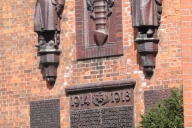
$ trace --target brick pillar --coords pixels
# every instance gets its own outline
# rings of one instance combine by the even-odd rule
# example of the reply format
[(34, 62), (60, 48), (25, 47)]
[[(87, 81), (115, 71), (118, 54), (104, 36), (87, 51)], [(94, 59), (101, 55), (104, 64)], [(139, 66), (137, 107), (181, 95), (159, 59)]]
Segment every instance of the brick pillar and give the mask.
[(183, 73), (183, 87), (184, 93), (183, 91), (184, 97), (184, 124), (185, 128), (192, 128), (192, 4), (192, 0), (181, 0), (181, 30), (182, 38), (181, 36), (182, 46), (182, 55)]

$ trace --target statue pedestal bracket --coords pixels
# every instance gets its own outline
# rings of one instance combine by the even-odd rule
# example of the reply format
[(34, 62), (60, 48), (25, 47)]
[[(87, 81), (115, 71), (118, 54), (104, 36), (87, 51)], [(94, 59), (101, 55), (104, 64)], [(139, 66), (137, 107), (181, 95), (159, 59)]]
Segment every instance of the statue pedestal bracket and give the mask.
[(55, 82), (57, 77), (57, 68), (59, 64), (59, 56), (61, 52), (60, 50), (50, 49), (44, 49), (46, 50), (41, 50), (38, 52), (40, 57), (40, 64), (42, 65), (43, 69), (43, 75), (46, 79), (47, 81), (50, 85), (54, 85)]
[(142, 34), (144, 35), (138, 35), (135, 41), (137, 44), (138, 53), (140, 54), (141, 58), (141, 65), (143, 66), (145, 74), (148, 76), (152, 76), (153, 74), (156, 63), (156, 57), (158, 50), (158, 45), (159, 39), (157, 38), (148, 38), (146, 34)]

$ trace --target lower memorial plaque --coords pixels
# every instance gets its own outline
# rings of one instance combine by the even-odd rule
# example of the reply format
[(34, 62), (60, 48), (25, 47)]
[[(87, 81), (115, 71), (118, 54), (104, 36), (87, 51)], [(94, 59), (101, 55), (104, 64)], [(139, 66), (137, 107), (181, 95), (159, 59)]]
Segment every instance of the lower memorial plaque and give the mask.
[(132, 128), (133, 126), (133, 106), (126, 106), (122, 107), (118, 107), (106, 108), (95, 109), (83, 110), (71, 111), (71, 128)]
[(30, 128), (60, 128), (60, 100), (58, 99), (54, 99), (50, 100), (36, 101), (31, 101), (30, 104)]
[(144, 91), (144, 100), (145, 110), (146, 112), (149, 108), (154, 107), (161, 101), (168, 97), (170, 93), (170, 89), (163, 89), (159, 90), (152, 90)]
[[(108, 81), (109, 85), (105, 83), (99, 83), (99, 85), (94, 85), (92, 82), (91, 86), (87, 85), (82, 85), (86, 88), (84, 90), (83, 86), (81, 92), (79, 87), (71, 93), (71, 91), (69, 95), (70, 97), (70, 116), (71, 128), (133, 128), (134, 126), (134, 105), (133, 107), (134, 100), (133, 89), (134, 91), (134, 86), (127, 86), (126, 84), (117, 86), (112, 84), (110, 87), (110, 84), (114, 82), (109, 82)], [(70, 90), (72, 90), (72, 87), (70, 87)]]

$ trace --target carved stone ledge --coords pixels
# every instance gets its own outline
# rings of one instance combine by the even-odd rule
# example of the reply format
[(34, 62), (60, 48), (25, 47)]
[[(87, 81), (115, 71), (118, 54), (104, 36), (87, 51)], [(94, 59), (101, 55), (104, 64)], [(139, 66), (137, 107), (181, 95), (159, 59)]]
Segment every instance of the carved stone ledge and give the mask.
[(83, 91), (94, 91), (92, 90), (96, 91), (106, 89), (110, 89), (121, 88), (129, 86), (130, 87), (134, 87), (136, 83), (136, 80), (135, 79), (131, 79), (130, 77), (130, 79), (115, 81), (102, 82), (92, 83), (84, 84), (76, 85), (68, 86), (65, 90), (67, 94), (80, 92)]
[(59, 64), (59, 56), (61, 52), (60, 50), (50, 49), (45, 49), (47, 50), (42, 50), (38, 52), (40, 57), (40, 64), (42, 65), (43, 69), (43, 75), (46, 79), (47, 81), (50, 85), (54, 85), (55, 82), (57, 77), (57, 68)]

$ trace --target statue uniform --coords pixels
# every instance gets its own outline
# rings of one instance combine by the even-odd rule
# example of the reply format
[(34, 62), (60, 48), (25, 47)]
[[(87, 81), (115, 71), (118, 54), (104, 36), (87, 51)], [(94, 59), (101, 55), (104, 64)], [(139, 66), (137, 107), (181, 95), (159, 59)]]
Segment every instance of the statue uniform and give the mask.
[(55, 29), (60, 30), (60, 16), (57, 12), (57, 8), (55, 8), (59, 5), (63, 6), (64, 8), (65, 0), (38, 0), (36, 5), (34, 21), (34, 31), (37, 32), (50, 31), (55, 30), (57, 30)]
[(42, 50), (49, 47), (50, 48), (58, 48), (58, 46), (60, 42), (60, 21), (62, 13), (64, 8), (65, 0), (37, 0), (35, 12), (34, 21), (34, 31), (37, 32), (38, 36), (38, 43), (36, 46), (36, 47), (40, 47)]
[(132, 26), (134, 27), (151, 26), (158, 26), (159, 24), (160, 16), (158, 12), (162, 13), (161, 4), (162, 4), (162, 0), (131, 0), (132, 8)]
[(38, 47), (39, 52), (38, 53), (40, 57), (40, 62), (42, 69), (44, 78), (46, 78), (47, 82), (52, 85), (55, 83), (57, 75), (57, 69), (59, 62), (59, 60), (58, 59), (61, 52), (59, 49), (60, 39), (60, 29), (61, 31), (60, 25), (60, 21), (62, 13), (64, 8), (65, 0), (37, 0), (35, 11), (34, 20), (34, 30), (38, 35), (38, 44), (34, 46)]

